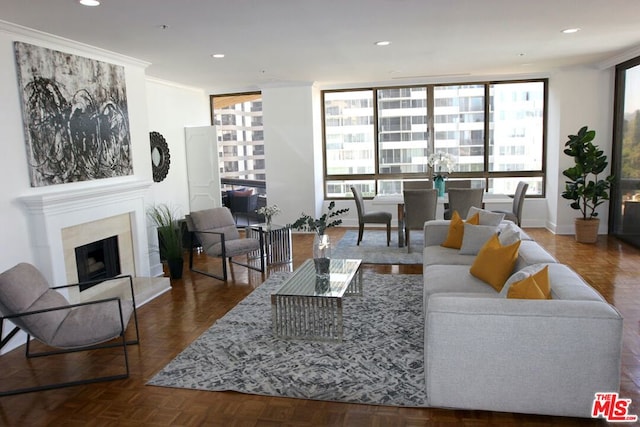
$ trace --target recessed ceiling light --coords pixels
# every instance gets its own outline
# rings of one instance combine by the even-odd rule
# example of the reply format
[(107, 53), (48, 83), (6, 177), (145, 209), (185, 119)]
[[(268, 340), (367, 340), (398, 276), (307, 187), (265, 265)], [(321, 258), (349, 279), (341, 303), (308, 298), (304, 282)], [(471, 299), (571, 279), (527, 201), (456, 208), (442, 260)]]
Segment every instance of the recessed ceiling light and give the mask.
[(96, 0), (79, 0), (79, 3), (85, 6), (96, 6), (100, 5), (100, 1)]
[(212, 57), (217, 59), (222, 58), (226, 57), (225, 56), (224, 54), (220, 53), (216, 54), (213, 54), (211, 55)]
[(575, 33), (581, 30), (579, 29), (581, 28), (568, 28), (561, 31), (561, 32), (565, 34), (570, 34)]
[(374, 45), (381, 46), (387, 46), (391, 44), (391, 42), (389, 41), (379, 41), (374, 43), (376, 44)]

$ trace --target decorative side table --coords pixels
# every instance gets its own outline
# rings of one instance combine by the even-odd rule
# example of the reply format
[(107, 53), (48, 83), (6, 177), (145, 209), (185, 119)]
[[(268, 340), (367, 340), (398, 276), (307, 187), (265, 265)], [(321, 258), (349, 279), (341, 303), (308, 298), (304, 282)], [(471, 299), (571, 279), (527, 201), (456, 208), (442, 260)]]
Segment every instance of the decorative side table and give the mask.
[[(247, 237), (259, 239), (261, 233), (263, 236), (263, 241), (265, 246), (264, 251), (267, 265), (282, 264), (292, 263), (291, 238), (291, 231), (290, 227), (272, 224), (268, 228), (266, 223), (249, 225), (246, 229)], [(256, 257), (259, 257), (259, 253), (256, 250)]]

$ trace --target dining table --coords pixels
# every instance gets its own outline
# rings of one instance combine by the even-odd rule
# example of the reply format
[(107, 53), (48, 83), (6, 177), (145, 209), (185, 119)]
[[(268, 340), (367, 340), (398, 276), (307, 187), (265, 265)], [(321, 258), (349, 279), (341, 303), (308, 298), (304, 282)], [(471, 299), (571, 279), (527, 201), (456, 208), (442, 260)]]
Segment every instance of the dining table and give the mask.
[[(404, 247), (404, 198), (403, 194), (376, 194), (371, 201), (373, 205), (390, 207), (395, 205), (397, 209), (398, 245), (398, 247)], [(494, 195), (485, 193), (483, 200), (483, 209), (488, 204), (504, 205), (512, 203), (512, 198), (506, 195)], [(444, 218), (444, 212), (448, 207), (448, 195), (446, 192), (443, 196), (439, 196), (437, 200), (436, 219), (440, 219)]]

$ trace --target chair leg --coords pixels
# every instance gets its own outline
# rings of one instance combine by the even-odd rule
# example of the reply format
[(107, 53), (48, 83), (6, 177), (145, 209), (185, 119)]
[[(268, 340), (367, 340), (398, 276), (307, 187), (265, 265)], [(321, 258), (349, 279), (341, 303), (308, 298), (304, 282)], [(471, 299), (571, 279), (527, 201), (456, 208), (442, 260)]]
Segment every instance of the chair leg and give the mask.
[(405, 227), (405, 244), (407, 248), (407, 253), (409, 253), (411, 252), (410, 239), (410, 229), (407, 227)]
[(389, 223), (387, 223), (387, 246), (390, 246), (391, 236), (391, 224)]
[(364, 224), (360, 223), (362, 224), (359, 224), (359, 231), (357, 245), (359, 245), (362, 239), (363, 235), (364, 228)]

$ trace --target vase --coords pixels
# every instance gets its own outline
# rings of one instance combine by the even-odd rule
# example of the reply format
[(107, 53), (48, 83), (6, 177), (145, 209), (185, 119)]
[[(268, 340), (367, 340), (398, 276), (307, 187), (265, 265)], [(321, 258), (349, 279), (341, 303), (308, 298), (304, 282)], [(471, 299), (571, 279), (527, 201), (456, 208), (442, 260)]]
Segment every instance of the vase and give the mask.
[(444, 179), (442, 176), (438, 175), (434, 177), (434, 188), (438, 190), (438, 197), (443, 197), (445, 192), (445, 184)]
[(330, 257), (331, 251), (331, 245), (329, 236), (325, 234), (315, 234), (313, 245), (313, 257), (317, 280), (326, 282), (329, 278)]
[(183, 258), (172, 258), (167, 260), (168, 267), (171, 280), (172, 279), (181, 279), (183, 272), (183, 264), (184, 266)]
[(266, 217), (265, 215), (266, 225), (266, 230), (269, 231), (271, 230), (272, 226), (272, 216), (268, 215)]

